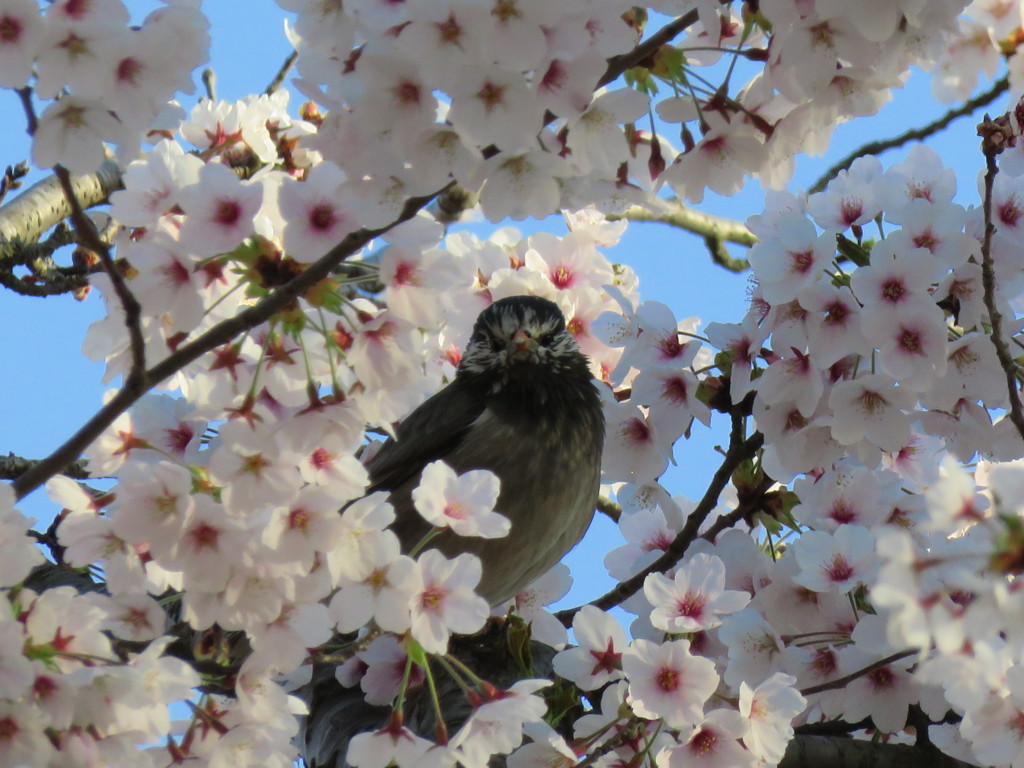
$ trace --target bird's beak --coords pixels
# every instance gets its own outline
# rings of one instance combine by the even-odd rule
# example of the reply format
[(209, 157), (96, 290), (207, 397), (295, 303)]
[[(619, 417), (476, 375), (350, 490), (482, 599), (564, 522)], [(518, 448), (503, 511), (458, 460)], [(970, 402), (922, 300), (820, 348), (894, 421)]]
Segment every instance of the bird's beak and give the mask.
[(538, 343), (525, 330), (517, 330), (514, 335), (511, 344), (511, 357), (516, 360), (524, 360), (532, 356), (538, 347)]

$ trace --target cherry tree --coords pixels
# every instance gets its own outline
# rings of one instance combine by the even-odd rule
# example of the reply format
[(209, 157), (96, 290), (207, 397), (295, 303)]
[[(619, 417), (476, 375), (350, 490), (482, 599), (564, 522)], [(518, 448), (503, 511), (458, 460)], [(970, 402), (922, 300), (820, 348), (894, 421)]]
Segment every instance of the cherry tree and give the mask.
[[(196, 71), (209, 59), (208, 22), (194, 0), (167, 0), (141, 20), (120, 0), (0, 0), (0, 86), (17, 94), (40, 182), (24, 189), (29, 166), (12, 159), (0, 185), (0, 281), (8, 292), (103, 301), (107, 316), (83, 332), (85, 354), (104, 364), (110, 392), (48, 456), (0, 459), (0, 658), (0, 766), (211, 765), (485, 766), (497, 756), (511, 766), (819, 766), (845, 758), (885, 765), (1024, 765), (1024, 608), (1018, 575), (1024, 567), (1023, 299), (1024, 146), (1017, 97), (980, 121), (974, 153), (982, 173), (972, 205), (956, 203), (957, 176), (925, 140), (1006, 93), (1023, 94), (1024, 10), (1013, 0), (657, 0), (641, 7), (625, 0), (278, 0), (293, 51), (268, 89), (234, 102), (193, 95)], [(617, 522), (622, 539), (601, 543), (615, 588), (586, 604), (547, 611), (569, 588), (567, 568), (559, 566), (504, 605), (490, 606), (475, 590), (484, 567), (474, 555), (400, 549), (386, 493), (368, 494), (365, 458), (408, 412), (453, 376), (475, 315), (494, 299), (535, 294), (558, 303), (600, 386), (607, 425), (599, 511)], [(626, 227), (658, 220), (702, 237), (715, 264), (752, 275), (746, 315), (685, 320), (651, 299), (616, 246)], [(912, 65), (930, 71), (935, 99), (956, 103), (942, 120), (859, 148), (805, 192), (788, 187), (797, 155), (826, 150), (836, 124), (874, 114), (899, 91)], [(412, 498), (427, 521), (468, 536), (503, 537), (510, 522), (494, 511), (497, 478), (430, 464)], [(685, 499), (666, 473), (680, 440), (721, 429), (721, 451), (686, 469), (707, 486), (700, 499)], [(743, 222), (699, 210), (707, 192), (730, 197), (755, 179), (772, 192)], [(37, 488), (53, 502), (54, 522), (37, 526), (17, 508)], [(543, 230), (524, 236), (501, 222), (545, 218)], [(979, 76), (1005, 75), (977, 95)], [(896, 146), (902, 153), (886, 165), (876, 155)]]

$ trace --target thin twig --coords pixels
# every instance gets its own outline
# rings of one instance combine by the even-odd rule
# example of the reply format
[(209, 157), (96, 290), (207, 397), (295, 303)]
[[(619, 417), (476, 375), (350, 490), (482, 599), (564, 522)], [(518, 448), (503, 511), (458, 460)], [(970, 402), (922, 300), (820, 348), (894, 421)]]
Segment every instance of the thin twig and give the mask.
[(124, 322), (128, 332), (132, 364), (126, 379), (126, 386), (133, 386), (136, 382), (142, 386), (146, 380), (145, 344), (141, 325), (142, 307), (127, 284), (123, 275), (111, 256), (110, 245), (103, 241), (93, 222), (86, 214), (75, 194), (70, 173), (60, 164), (54, 167), (54, 172), (60, 182), (67, 200), (72, 210), (71, 218), (79, 243), (97, 255), (112, 285), (124, 312)]
[(890, 664), (918, 653), (917, 649), (909, 649), (891, 655), (841, 678), (800, 690), (801, 695), (805, 697), (826, 691), (844, 688), (847, 684), (876, 670), (885, 667)]
[[(674, 566), (685, 553), (690, 544), (699, 537), (700, 526), (718, 503), (721, 492), (730, 481), (732, 475), (742, 462), (752, 457), (763, 446), (764, 437), (758, 432), (743, 440), (743, 417), (736, 416), (733, 420), (733, 426), (729, 448), (721, 465), (715, 473), (702, 499), (689, 515), (683, 528), (661, 556), (645, 569), (621, 583), (591, 604), (605, 611), (619, 604), (641, 589), (648, 575), (657, 572), (663, 572)], [(555, 615), (569, 627), (578, 608), (562, 610)]]
[(272, 94), (280, 88), (284, 80), (295, 63), (298, 57), (298, 51), (293, 49), (284, 61), (276, 74), (263, 92), (267, 95)]
[(745, 259), (733, 257), (724, 246), (727, 241), (747, 247), (754, 245), (758, 240), (742, 222), (702, 212), (685, 205), (678, 200), (664, 201), (669, 208), (663, 211), (659, 211), (640, 206), (632, 206), (621, 214), (606, 217), (611, 221), (622, 219), (630, 221), (663, 223), (692, 233), (702, 237), (715, 263), (730, 271), (741, 272), (749, 269), (749, 262)]
[(908, 130), (892, 138), (868, 142), (852, 152), (826, 171), (808, 190), (808, 195), (822, 191), (841, 171), (848, 169), (853, 162), (860, 157), (868, 155), (877, 155), (889, 149), (898, 147), (915, 140), (922, 140), (944, 129), (954, 120), (970, 114), (992, 102), (1009, 88), (1008, 75), (994, 82), (988, 90), (950, 110), (937, 119), (923, 126)]
[(992, 203), (994, 179), (998, 171), (996, 156), (999, 150), (987, 147), (985, 151), (986, 163), (983, 209), (984, 217), (984, 235), (982, 247), (982, 266), (983, 300), (988, 313), (991, 327), (990, 337), (1006, 379), (1010, 409), (1009, 416), (1019, 435), (1024, 439), (1024, 419), (1017, 387), (1018, 368), (1003, 337), (1002, 326), (1002, 314), (998, 307), (995, 296), (996, 288), (993, 262), (991, 252), (992, 238), (996, 228), (992, 218)]

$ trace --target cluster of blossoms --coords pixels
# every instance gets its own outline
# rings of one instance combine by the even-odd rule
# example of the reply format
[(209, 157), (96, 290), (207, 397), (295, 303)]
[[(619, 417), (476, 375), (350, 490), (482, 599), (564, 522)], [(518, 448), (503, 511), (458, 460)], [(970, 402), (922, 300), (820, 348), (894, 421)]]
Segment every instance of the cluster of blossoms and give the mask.
[[(573, 648), (558, 621), (539, 607), (566, 591), (561, 570), (517, 597), (512, 608), (533, 626), (534, 637), (559, 649), (554, 671), (592, 697), (588, 711), (558, 733), (544, 724), (543, 679), (477, 691), (472, 716), (444, 743), (433, 743), (403, 726), (400, 706), (383, 728), (355, 738), (347, 756), (354, 765), (482, 765), (499, 752), (514, 766), (570, 764), (579, 752), (600, 751), (599, 764), (761, 766), (781, 761), (795, 723), (871, 718), (874, 729), (902, 739), (912, 703), (937, 722), (952, 708), (960, 724), (933, 727), (932, 741), (958, 757), (1020, 765), (1024, 694), (1016, 668), (1024, 658), (1018, 626), (1019, 468), (1024, 442), (1008, 418), (991, 419), (1010, 403), (982, 301), (983, 211), (955, 205), (953, 176), (924, 148), (888, 170), (866, 158), (810, 199), (778, 194), (750, 225), (761, 241), (749, 255), (759, 285), (747, 319), (704, 329), (717, 358), (700, 344), (698, 323), (638, 297), (635, 275), (603, 256), (625, 230), (599, 213), (643, 201), (663, 183), (699, 202), (706, 187), (729, 194), (751, 173), (782, 183), (796, 148), (820, 146), (837, 120), (874, 111), (920, 52), (949, 44), (961, 2), (798, 3), (763, 0), (749, 19), (712, 0), (652, 3), (654, 11), (700, 14), (678, 51), (661, 50), (666, 79), (681, 84), (692, 67), (717, 64), (705, 47), (733, 47), (766, 66), (735, 100), (700, 90), (659, 101), (657, 116), (680, 126), (685, 153), (633, 125), (648, 114), (654, 76), (633, 72), (634, 87), (594, 94), (613, 58), (636, 45), (643, 16), (627, 2), (320, 2), (289, 0), (302, 90), (327, 110), (290, 115), (285, 91), (231, 103), (205, 101), (177, 121), (157, 114), (206, 56), (205, 21), (189, 1), (169, 2), (133, 29), (120, 0), (91, 3), (0, 0), (0, 85), (60, 98), (41, 113), (33, 147), (36, 164), (94, 170), (108, 141), (130, 157), (156, 119), (164, 140), (125, 169), (124, 189), (111, 197), (125, 282), (143, 309), (138, 322), (146, 361), (162, 361), (222, 321), (247, 311), (359, 230), (386, 230), (265, 322), (179, 370), (133, 408), (86, 451), (91, 473), (114, 478), (110, 492), (95, 495), (64, 476), (49, 481), (49, 496), (65, 510), (51, 545), (69, 566), (103, 569), (104, 594), (21, 585), (42, 558), (9, 498), (0, 498), (0, 764), (290, 764), (303, 703), (293, 692), (337, 633), (381, 631), (338, 669), (338, 679), (380, 706), (401, 701), (425, 654), (445, 654), (452, 634), (477, 632), (488, 618), (475, 557), (401, 553), (385, 494), (366, 494), (366, 424), (387, 430), (453, 374), (474, 318), (491, 300), (526, 293), (556, 301), (607, 396), (603, 481), (622, 506), (625, 544), (607, 555), (609, 572), (622, 581), (644, 570), (679, 534), (692, 505), (659, 485), (678, 439), (713, 418), (708, 402), (753, 400), (753, 418), (766, 443), (757, 470), (791, 486), (793, 541), (775, 555), (738, 530), (692, 545), (674, 569), (650, 575), (623, 607), (637, 617), (628, 633), (611, 614), (586, 606), (575, 615)], [(494, 476), (430, 465), (413, 497), (423, 517), (460, 535), (504, 536)], [(490, 220), (567, 210), (565, 236), (498, 231), (486, 239), (446, 227), (427, 209), (396, 227), (409, 198), (434, 193), (454, 180), (475, 193)], [(1020, 301), (1021, 177), (1000, 174), (994, 189), (996, 304), (1009, 319)], [(107, 363), (107, 378), (128, 375), (137, 361), (115, 286), (102, 275), (93, 280), (110, 313), (89, 331), (86, 353)], [(213, 657), (232, 673), (225, 695), (192, 696), (200, 681), (163, 634), (169, 609)], [(172, 724), (165, 705), (191, 699), (192, 716)], [(864, 228), (877, 217), (892, 229), (871, 243)], [(240, 633), (248, 640), (245, 659), (229, 658)], [(973, 477), (959, 465), (984, 454)], [(850, 675), (846, 688), (817, 687)], [(972, 4), (975, 20), (994, 4)]]
[(209, 23), (193, 2), (186, 0), (169, 0), (136, 25), (129, 25), (130, 14), (122, 0), (60, 0), (49, 4), (41, 15), (38, 0), (3, 0), (0, 7), (0, 87), (18, 89), (29, 86), (37, 98), (51, 100), (40, 115), (33, 142), (32, 159), (42, 169), (61, 162), (74, 173), (92, 173), (104, 160), (104, 143), (117, 143), (120, 157), (126, 161), (137, 155), (144, 133), (156, 124), (180, 119), (180, 110), (167, 105), (176, 92), (193, 93), (192, 72), (208, 60)]

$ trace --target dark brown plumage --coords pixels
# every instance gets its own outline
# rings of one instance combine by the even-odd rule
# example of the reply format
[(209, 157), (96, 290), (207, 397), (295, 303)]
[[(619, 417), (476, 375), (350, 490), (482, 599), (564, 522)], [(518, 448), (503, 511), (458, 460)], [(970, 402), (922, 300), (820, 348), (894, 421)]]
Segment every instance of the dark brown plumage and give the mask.
[(441, 458), (457, 472), (489, 468), (501, 479), (501, 492), (495, 508), (512, 520), (508, 537), (488, 540), (445, 532), (431, 542), (449, 556), (470, 551), (483, 560), (483, 577), (478, 591), (493, 604), (503, 603), (560, 560), (582, 537), (590, 523), (598, 494), (604, 427), (602, 404), (586, 363), (556, 304), (536, 296), (514, 296), (495, 302), (479, 315), (454, 381), (415, 409), (400, 425), (396, 439), (387, 441), (369, 465), (371, 491), (390, 490), (397, 517), (394, 527), (407, 550), (430, 529), (414, 508), (410, 497), (426, 464)]

